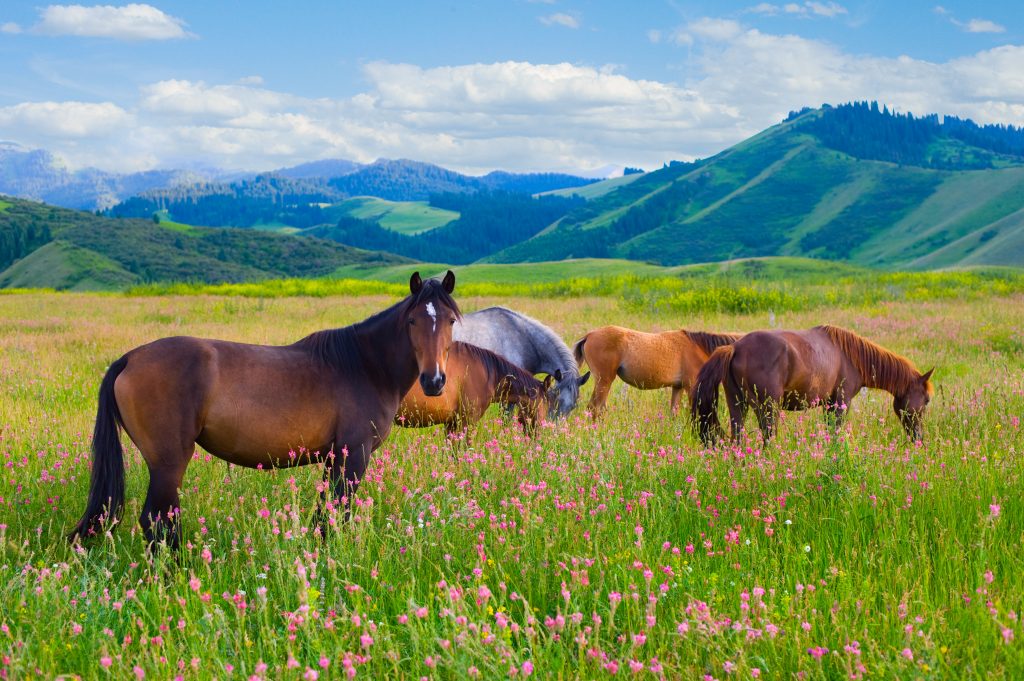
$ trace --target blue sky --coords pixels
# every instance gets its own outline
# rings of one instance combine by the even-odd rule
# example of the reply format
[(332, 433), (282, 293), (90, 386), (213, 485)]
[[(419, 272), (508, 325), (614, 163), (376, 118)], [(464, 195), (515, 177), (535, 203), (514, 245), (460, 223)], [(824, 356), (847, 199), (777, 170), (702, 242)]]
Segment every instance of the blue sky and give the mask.
[(794, 108), (859, 99), (876, 99), (902, 111), (953, 113), (983, 122), (1024, 123), (1024, 2), (755, 2), (592, 2), (511, 0), (482, 2), (160, 2), (112, 5), (51, 5), (9, 0), (0, 7), (0, 140), (51, 149), (75, 167), (90, 165), (115, 170), (192, 166), (263, 170), (323, 158), (414, 158), (474, 174), (491, 170), (601, 172), (627, 165), (653, 168), (669, 160), (708, 156), (774, 123)]

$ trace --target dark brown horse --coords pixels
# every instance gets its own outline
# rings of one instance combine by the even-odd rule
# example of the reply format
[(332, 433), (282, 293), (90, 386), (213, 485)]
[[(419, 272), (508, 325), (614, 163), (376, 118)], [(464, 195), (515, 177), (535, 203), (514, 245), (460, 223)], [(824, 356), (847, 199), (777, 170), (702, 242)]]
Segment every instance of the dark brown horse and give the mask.
[(724, 383), (734, 439), (740, 437), (747, 408), (754, 407), (766, 444), (774, 433), (778, 409), (801, 410), (819, 404), (835, 418), (836, 428), (842, 424), (850, 403), (862, 387), (884, 389), (894, 396), (894, 409), (908, 435), (917, 440), (922, 439), (922, 419), (933, 392), (930, 380), (932, 369), (922, 375), (912, 362), (848, 330), (826, 325), (802, 331), (758, 331), (747, 334), (733, 345), (720, 348), (713, 353), (698, 375), (691, 408), (703, 442), (709, 445), (722, 434), (717, 415), (718, 385)]
[(542, 381), (494, 352), (466, 343), (456, 341), (452, 343), (447, 368), (448, 381), (446, 390), (439, 396), (427, 396), (419, 386), (414, 385), (403, 399), (395, 419), (396, 424), (408, 427), (425, 427), (444, 424), (449, 435), (459, 432), (480, 420), (490, 404), (497, 402), (507, 407), (518, 407), (519, 421), (530, 435), (535, 434), (538, 422), (546, 420), (549, 407), (548, 391), (557, 377), (549, 375)]
[(672, 388), (670, 407), (672, 415), (678, 414), (682, 392), (689, 393), (700, 370), (711, 353), (718, 347), (732, 343), (741, 336), (736, 334), (720, 334), (697, 331), (677, 330), (658, 333), (648, 333), (617, 326), (605, 326), (590, 332), (574, 345), (575, 358), (581, 366), (584, 361), (590, 366), (595, 383), (588, 407), (595, 420), (604, 409), (611, 386), (617, 376), (629, 385), (641, 389)]
[(139, 448), (151, 476), (140, 522), (149, 541), (164, 539), (177, 546), (178, 490), (197, 443), (220, 459), (246, 467), (286, 467), (323, 461), (335, 497), (347, 507), (373, 452), (387, 436), (402, 397), (418, 379), (425, 394), (438, 395), (444, 390), (446, 361), (451, 342), (451, 328), (461, 313), (451, 296), (456, 279), (450, 270), (442, 282), (411, 276), (409, 297), (364, 321), (339, 329), (319, 331), (289, 346), (263, 346), (188, 337), (164, 338), (132, 350), (111, 365), (101, 383), (93, 442), (91, 485), (85, 514), (68, 538), (72, 540), (101, 531), (103, 524), (115, 520), (124, 502), (124, 470), (119, 425)]

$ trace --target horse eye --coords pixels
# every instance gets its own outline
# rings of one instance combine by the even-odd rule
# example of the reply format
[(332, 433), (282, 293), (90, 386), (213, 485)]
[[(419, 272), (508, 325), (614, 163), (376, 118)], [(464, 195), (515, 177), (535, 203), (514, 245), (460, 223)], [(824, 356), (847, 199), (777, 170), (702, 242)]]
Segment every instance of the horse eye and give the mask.
[(455, 318), (451, 318), (450, 321), (450, 325), (454, 325), (456, 323), (456, 319)]
[(410, 326), (415, 325), (415, 320), (410, 318), (408, 322)]

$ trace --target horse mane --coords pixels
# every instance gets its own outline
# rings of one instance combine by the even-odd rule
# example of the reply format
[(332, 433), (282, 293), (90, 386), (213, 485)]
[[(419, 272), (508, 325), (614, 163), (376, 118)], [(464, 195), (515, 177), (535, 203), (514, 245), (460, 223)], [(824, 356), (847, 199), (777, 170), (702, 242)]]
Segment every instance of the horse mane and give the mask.
[(360, 329), (383, 323), (388, 323), (391, 319), (397, 333), (409, 313), (419, 305), (435, 301), (452, 309), (457, 318), (461, 318), (461, 312), (456, 302), (437, 280), (427, 279), (417, 294), (409, 296), (387, 308), (359, 322), (341, 328), (316, 331), (293, 344), (305, 349), (324, 364), (346, 375), (351, 375), (360, 371), (366, 371), (368, 367), (360, 350), (357, 333)]
[(513, 390), (513, 394), (519, 395), (526, 394), (532, 388), (538, 388), (542, 386), (541, 382), (528, 372), (514, 364), (502, 356), (487, 349), (459, 341), (454, 341), (453, 346), (466, 353), (483, 365), (488, 375), (496, 378), (496, 384), (505, 379), (511, 379), (508, 384), (513, 388), (519, 387), (519, 390)]
[(719, 347), (733, 344), (733, 343), (741, 338), (743, 334), (721, 333), (717, 333), (702, 331), (697, 331), (683, 330), (687, 337), (707, 353), (710, 354)]
[(337, 370), (344, 375), (351, 375), (364, 369), (362, 357), (356, 335), (358, 323), (340, 328), (317, 331), (296, 342), (295, 345), (306, 350), (322, 363)]
[(829, 325), (822, 325), (815, 328), (825, 332), (837, 347), (846, 355), (857, 370), (861, 373), (862, 379), (867, 387), (876, 387), (889, 391), (895, 395), (905, 393), (919, 377), (920, 373), (910, 360), (886, 349), (879, 345), (849, 330)]

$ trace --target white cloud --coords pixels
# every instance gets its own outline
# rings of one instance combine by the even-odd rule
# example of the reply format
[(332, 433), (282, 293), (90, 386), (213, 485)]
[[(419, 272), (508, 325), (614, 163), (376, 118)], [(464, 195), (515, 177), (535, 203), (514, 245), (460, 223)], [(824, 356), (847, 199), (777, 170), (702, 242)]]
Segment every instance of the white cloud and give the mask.
[(41, 21), (32, 29), (37, 32), (52, 35), (65, 35), (108, 38), (130, 41), (180, 39), (191, 36), (184, 28), (185, 22), (148, 4), (131, 4), (119, 7), (104, 5), (91, 6), (75, 5), (51, 5), (41, 10)]
[(1005, 27), (990, 20), (979, 19), (975, 18), (968, 21), (964, 28), (967, 32), (974, 33), (1002, 33), (1006, 31)]
[(580, 27), (580, 20), (578, 16), (564, 13), (556, 13), (546, 16), (540, 17), (540, 21), (547, 26), (551, 26), (555, 25), (562, 26), (567, 28), (576, 29)]
[(974, 18), (966, 22), (960, 21), (953, 15), (951, 11), (940, 5), (936, 5), (933, 9), (935, 13), (946, 18), (950, 23), (967, 32), (972, 33), (1002, 33), (1006, 31), (1005, 27), (995, 22), (986, 19)]
[(809, 0), (802, 4), (796, 3), (788, 3), (784, 5), (779, 5), (766, 2), (747, 8), (743, 12), (772, 16), (782, 13), (805, 16), (813, 15), (830, 18), (844, 14), (848, 14), (848, 10), (836, 2), (820, 2)]
[(0, 108), (0, 129), (16, 129), (29, 137), (46, 139), (79, 138), (108, 135), (125, 127), (132, 123), (132, 116), (122, 108), (110, 102), (92, 103), (70, 101), (68, 102), (28, 102)]
[(0, 33), (11, 34), (15, 34), (22, 33), (23, 29), (20, 25), (14, 22), (7, 22), (0, 25)]
[(653, 44), (657, 44), (661, 42), (663, 33), (659, 30), (655, 29), (647, 30), (647, 36), (649, 41)]
[(809, 1), (805, 3), (805, 7), (812, 13), (819, 16), (832, 17), (848, 13), (847, 10), (836, 2), (821, 2)]

